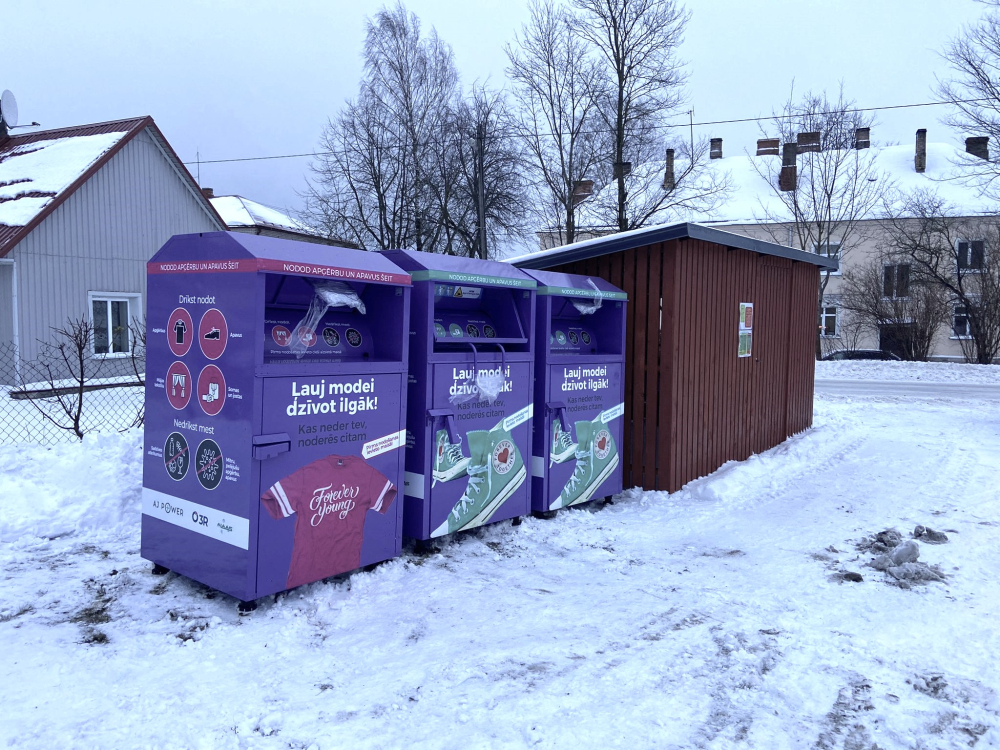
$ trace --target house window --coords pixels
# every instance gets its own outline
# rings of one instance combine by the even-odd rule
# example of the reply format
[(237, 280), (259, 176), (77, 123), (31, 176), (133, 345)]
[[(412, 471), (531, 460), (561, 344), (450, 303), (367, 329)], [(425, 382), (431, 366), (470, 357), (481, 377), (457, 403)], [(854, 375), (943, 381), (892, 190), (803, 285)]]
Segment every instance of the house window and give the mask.
[(900, 299), (909, 297), (909, 286), (910, 266), (907, 264), (899, 264), (895, 265), (885, 265), (883, 269), (883, 296), (892, 299)]
[(817, 245), (816, 251), (818, 255), (835, 260), (839, 260), (840, 256), (841, 245), (838, 243), (823, 243), (825, 244)]
[(981, 240), (963, 240), (957, 242), (957, 254), (958, 268), (959, 272), (969, 272), (980, 271), (983, 269), (985, 254), (985, 241)]
[(834, 338), (838, 337), (838, 306), (823, 306), (820, 321), (821, 337)]
[(117, 356), (130, 354), (132, 346), (130, 322), (139, 311), (141, 304), (139, 295), (126, 295), (90, 293), (91, 320), (93, 325), (93, 351), (94, 355)]
[(953, 337), (961, 339), (964, 338), (970, 338), (971, 334), (967, 306), (956, 304), (953, 309)]

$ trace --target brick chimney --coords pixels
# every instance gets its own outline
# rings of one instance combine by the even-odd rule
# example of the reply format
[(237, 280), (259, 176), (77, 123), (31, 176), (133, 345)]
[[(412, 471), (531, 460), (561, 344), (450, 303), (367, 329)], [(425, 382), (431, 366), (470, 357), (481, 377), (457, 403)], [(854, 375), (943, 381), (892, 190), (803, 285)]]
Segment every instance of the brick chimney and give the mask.
[(870, 127), (861, 127), (855, 129), (855, 143), (854, 148), (857, 150), (861, 150), (870, 148)]
[(771, 139), (758, 139), (756, 156), (772, 155), (776, 156), (780, 154), (780, 144), (779, 139), (775, 138)]
[(807, 132), (797, 134), (797, 147), (798, 153), (817, 152), (821, 151), (820, 132)]
[(210, 199), (214, 198), (214, 189), (209, 187), (202, 187), (201, 191), (203, 195), (206, 199)]
[(924, 173), (926, 170), (926, 162), (927, 156), (926, 152), (927, 136), (927, 129), (918, 129), (916, 133), (915, 158), (915, 171), (918, 173)]
[(989, 146), (988, 148), (989, 137), (970, 137), (966, 139), (966, 152), (972, 155), (989, 161)]
[(666, 149), (665, 164), (665, 171), (662, 189), (668, 192), (674, 190), (676, 185), (675, 180), (675, 170), (674, 165), (675, 153), (674, 149)]
[(712, 138), (710, 141), (710, 159), (719, 159), (723, 158), (722, 146), (723, 140), (722, 138)]
[(572, 202), (573, 206), (577, 206), (593, 194), (594, 180), (581, 180), (574, 183), (572, 198)]
[(783, 144), (782, 153), (782, 166), (779, 177), (779, 189), (784, 192), (790, 192), (795, 190), (797, 186), (797, 157), (798, 147), (797, 143), (789, 142)]

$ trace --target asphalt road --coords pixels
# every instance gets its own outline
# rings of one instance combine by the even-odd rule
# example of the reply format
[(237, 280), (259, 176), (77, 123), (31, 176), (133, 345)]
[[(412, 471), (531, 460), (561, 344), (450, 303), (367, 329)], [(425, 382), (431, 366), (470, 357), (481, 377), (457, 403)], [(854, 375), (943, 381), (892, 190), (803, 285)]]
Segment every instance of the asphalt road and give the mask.
[(961, 383), (935, 383), (911, 381), (847, 380), (841, 379), (816, 379), (815, 386), (816, 392), (836, 395), (853, 396), (882, 396), (909, 397), (917, 399), (950, 399), (1000, 401), (1000, 385), (985, 385)]

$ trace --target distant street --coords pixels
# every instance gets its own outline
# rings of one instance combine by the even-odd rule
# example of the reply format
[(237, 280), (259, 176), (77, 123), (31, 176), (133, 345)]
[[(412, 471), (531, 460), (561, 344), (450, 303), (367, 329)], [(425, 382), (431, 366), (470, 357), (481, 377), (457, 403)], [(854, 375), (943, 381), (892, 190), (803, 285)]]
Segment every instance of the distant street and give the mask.
[(815, 384), (816, 392), (835, 395), (854, 396), (906, 396), (919, 399), (978, 399), (992, 401), (1000, 401), (1000, 385), (989, 385), (962, 383), (942, 383), (903, 381), (857, 380), (832, 379), (816, 379)]

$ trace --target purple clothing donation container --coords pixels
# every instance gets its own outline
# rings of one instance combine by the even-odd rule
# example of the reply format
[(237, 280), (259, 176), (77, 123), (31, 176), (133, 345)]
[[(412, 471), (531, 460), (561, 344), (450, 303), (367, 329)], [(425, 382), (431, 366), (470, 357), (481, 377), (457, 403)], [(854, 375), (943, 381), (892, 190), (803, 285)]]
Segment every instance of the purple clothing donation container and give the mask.
[(532, 511), (544, 513), (622, 492), (622, 460), (626, 294), (603, 279), (535, 270), (524, 271), (538, 282), (536, 305), (536, 327), (535, 408), (532, 460)]
[(423, 540), (530, 513), (530, 484), (527, 480), (531, 443), (534, 301), (536, 282), (519, 269), (504, 263), (401, 250), (383, 254), (413, 276), (411, 321), (404, 517), (404, 535)]
[(172, 237), (147, 265), (147, 342), (141, 554), (144, 558), (247, 602), (400, 554), (403, 498), (396, 496), (403, 477), (405, 394), (408, 351), (410, 276), (380, 254), (238, 233), (216, 232)]

